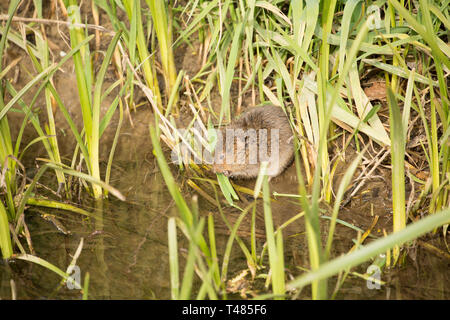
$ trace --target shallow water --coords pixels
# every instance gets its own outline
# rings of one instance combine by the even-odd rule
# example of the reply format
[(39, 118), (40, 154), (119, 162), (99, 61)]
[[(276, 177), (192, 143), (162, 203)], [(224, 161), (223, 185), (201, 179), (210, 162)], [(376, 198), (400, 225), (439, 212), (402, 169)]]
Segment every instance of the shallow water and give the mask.
[[(90, 275), (89, 299), (170, 299), (170, 286), (167, 241), (167, 217), (177, 214), (173, 201), (167, 190), (151, 151), (148, 124), (153, 118), (148, 106), (131, 114), (133, 125), (126, 119), (123, 126), (113, 164), (110, 184), (122, 192), (127, 200), (123, 202), (113, 198), (103, 203), (102, 219), (98, 220), (63, 211), (31, 207), (26, 210), (26, 222), (29, 227), (36, 255), (65, 270), (69, 264), (81, 238), (85, 241), (78, 263), (82, 280), (88, 271)], [(433, 253), (422, 244), (409, 251), (403, 268), (381, 274), (381, 279), (389, 284), (378, 289), (369, 289), (365, 280), (349, 275), (336, 297), (340, 299), (448, 299), (450, 283), (449, 260)], [(60, 287), (60, 277), (45, 268), (22, 261), (13, 261), (8, 265), (0, 264), (0, 299), (11, 299), (10, 279), (14, 279), (18, 299), (80, 299), (79, 290), (70, 290), (65, 286)], [(380, 218), (371, 233), (377, 237), (391, 230), (392, 219), (388, 169), (382, 175), (369, 181), (340, 211), (339, 218), (365, 231), (369, 228), (377, 214)], [(308, 265), (308, 254), (303, 217), (286, 228), (283, 234), (285, 246), (285, 262), (288, 279), (300, 275)], [(274, 224), (278, 226), (302, 211), (296, 198), (277, 196), (272, 205)], [(200, 214), (214, 213), (215, 219), (219, 258), (223, 255), (229, 232), (221, 218), (218, 209), (199, 195)], [(298, 186), (295, 168), (292, 164), (285, 172), (271, 181), (271, 191), (280, 194), (298, 194)], [(338, 224), (333, 245), (332, 258), (348, 252), (357, 238), (357, 231)], [(245, 257), (235, 242), (229, 267), (228, 279), (233, 279), (247, 268)], [(63, 119), (57, 118), (63, 154), (70, 160), (74, 142), (64, 133), (69, 131)], [(186, 199), (189, 204), (195, 192), (187, 186), (188, 173), (179, 171), (174, 165), (172, 171)], [(102, 138), (101, 159), (107, 160), (118, 119), (114, 119)], [(262, 206), (259, 200), (257, 207), (257, 253), (261, 252), (265, 235)], [(56, 215), (62, 224), (71, 231), (71, 235), (62, 235), (53, 224), (41, 217), (40, 213), (50, 213)], [(239, 229), (239, 236), (250, 247), (250, 214), (243, 221)], [(187, 246), (186, 238), (179, 234), (180, 266), (182, 271)], [(263, 293), (263, 280), (256, 283), (249, 282), (246, 294), (251, 297), (252, 292)], [(94, 205), (88, 201), (86, 194), (81, 194), (81, 204), (73, 203), (91, 212), (95, 211)], [(224, 213), (233, 224), (240, 212), (236, 209), (224, 206)], [(321, 219), (321, 231), (324, 244), (327, 234), (328, 220)], [(49, 177), (41, 182), (56, 189), (54, 175), (48, 171)], [(32, 177), (35, 159), (23, 159), (28, 171)], [(440, 236), (429, 242), (445, 251), (445, 244)], [(236, 183), (253, 190), (255, 180), (236, 181)], [(252, 198), (241, 193), (241, 207), (245, 207)], [(366, 263), (354, 270), (363, 274), (371, 264)], [(337, 181), (346, 167), (345, 162), (336, 173)], [(309, 288), (301, 293), (300, 298), (310, 298)], [(329, 281), (329, 292), (333, 292), (335, 279)], [(325, 216), (331, 211), (324, 205), (321, 210)], [(26, 132), (25, 136), (29, 139), (33, 138), (32, 133)], [(12, 119), (13, 129), (20, 121)], [(211, 190), (210, 184), (204, 184), (205, 190)], [(231, 298), (240, 298), (239, 293), (234, 293)], [(33, 153), (30, 148), (29, 154), (34, 156), (42, 150)], [(38, 194), (46, 191), (38, 188)], [(346, 161), (352, 160), (350, 155)]]
[[(126, 113), (114, 159), (110, 184), (120, 190), (126, 197), (126, 203), (113, 198), (104, 202), (100, 219), (88, 218), (65, 211), (31, 207), (26, 210), (26, 220), (37, 255), (65, 271), (82, 237), (85, 245), (77, 261), (82, 281), (88, 271), (90, 275), (89, 299), (170, 299), (170, 286), (167, 242), (167, 217), (177, 213), (151, 152), (148, 124), (153, 118), (149, 106), (145, 105), (136, 112)], [(377, 289), (369, 289), (366, 281), (350, 274), (337, 294), (337, 299), (450, 299), (450, 260), (429, 250), (425, 245), (420, 243), (408, 251), (403, 267), (383, 272), (380, 279), (389, 283)], [(47, 269), (31, 263), (13, 260), (7, 264), (0, 261), (0, 299), (11, 299), (11, 279), (14, 280), (18, 299), (81, 299), (80, 292), (60, 285), (60, 277)], [(384, 228), (389, 233), (392, 224), (391, 213), (390, 177), (387, 169), (366, 184), (339, 213), (339, 218), (366, 231), (378, 214), (379, 219), (371, 233), (377, 237), (382, 236)], [(284, 231), (286, 273), (289, 279), (302, 273), (302, 268), (308, 268), (308, 254), (303, 217)], [(55, 86), (75, 123), (81, 128), (81, 117), (73, 65), (69, 61), (54, 77)], [(302, 211), (297, 199), (278, 196), (271, 206), (276, 227)], [(191, 77), (195, 75), (199, 66), (198, 43), (194, 43), (194, 48), (180, 47), (175, 51), (177, 67)], [(219, 257), (223, 256), (229, 233), (217, 209), (199, 195), (200, 214), (214, 213)], [(358, 235), (355, 230), (338, 224), (334, 238), (332, 258), (349, 251)], [(295, 166), (290, 166), (283, 174), (271, 181), (271, 190), (279, 194), (298, 193)], [(74, 148), (74, 142), (70, 135), (70, 130), (61, 114), (55, 115), (61, 152), (69, 164)], [(234, 278), (247, 268), (245, 257), (235, 242), (229, 266), (228, 279)], [(102, 137), (101, 159), (107, 160), (118, 120), (116, 116)], [(30, 174), (35, 167), (35, 157), (45, 156), (42, 146), (36, 144), (28, 150), (23, 162)], [(7, 63), (19, 56), (23, 58), (20, 65), (25, 70), (34, 70), (29, 57), (12, 44), (8, 49)], [(261, 252), (265, 234), (262, 208), (260, 202), (257, 207), (257, 253)], [(189, 204), (194, 193), (186, 184), (187, 177), (172, 167), (173, 172)], [(68, 49), (55, 28), (48, 28), (48, 36), (53, 42), (55, 53)], [(41, 217), (41, 213), (53, 213), (72, 234), (66, 235), (59, 232), (53, 224)], [(250, 240), (250, 215), (248, 215), (239, 229), (240, 238), (249, 246)], [(182, 270), (187, 250), (187, 240), (179, 233), (180, 270)], [(22, 88), (34, 75), (21, 71), (14, 87)], [(13, 134), (19, 130), (22, 116), (8, 114)], [(437, 235), (424, 241), (446, 251), (442, 236)], [(232, 224), (241, 212), (229, 207), (224, 207), (225, 214)], [(89, 212), (96, 212), (94, 206), (83, 194), (80, 206)], [(27, 127), (24, 134), (23, 146), (35, 138), (35, 131)], [(217, 90), (213, 90), (210, 97), (212, 106), (220, 106), (221, 100)], [(262, 290), (264, 281), (260, 280), (246, 290), (249, 297), (254, 290)], [(321, 231), (324, 242), (328, 229), (328, 220), (321, 219)], [(363, 274), (371, 264), (367, 262), (354, 270)], [(42, 183), (55, 187), (54, 176), (49, 176)], [(29, 104), (35, 92), (29, 91), (23, 99)], [(237, 183), (253, 189), (254, 180)], [(309, 288), (305, 288), (299, 298), (310, 298)], [(333, 291), (336, 279), (329, 280), (329, 293)], [(243, 194), (241, 208), (251, 200)], [(251, 105), (249, 97), (243, 97), (243, 106)], [(109, 75), (105, 85), (111, 84), (116, 78)], [(42, 94), (36, 105), (45, 106)], [(324, 205), (322, 214), (327, 215), (330, 210)], [(228, 297), (240, 298), (239, 292)], [(106, 99), (102, 110), (111, 102)], [(28, 253), (25, 239), (20, 238)], [(349, 156), (345, 164), (353, 160)], [(101, 45), (106, 48), (108, 40)], [(338, 169), (336, 177), (342, 176)], [(102, 21), (109, 21), (104, 15)]]

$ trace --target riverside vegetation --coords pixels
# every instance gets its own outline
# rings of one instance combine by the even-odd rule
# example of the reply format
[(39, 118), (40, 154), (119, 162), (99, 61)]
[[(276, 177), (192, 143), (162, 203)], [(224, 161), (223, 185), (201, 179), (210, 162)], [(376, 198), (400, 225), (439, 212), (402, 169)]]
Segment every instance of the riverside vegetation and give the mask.
[[(314, 1), (198, 0), (180, 1), (138, 0), (75, 0), (27, 1), (12, 0), (0, 4), (0, 246), (2, 256), (0, 298), (123, 298), (220, 299), (241, 298), (278, 299), (391, 298), (390, 288), (412, 270), (430, 267), (435, 289), (425, 288), (418, 272), (412, 272), (425, 293), (397, 290), (396, 298), (449, 298), (448, 247), (449, 201), (449, 127), (450, 21), (449, 0)], [(202, 150), (215, 147), (210, 133), (229, 124), (245, 110), (273, 105), (285, 114), (292, 133), (294, 160), (281, 175), (269, 180), (263, 163), (254, 180), (231, 179), (203, 162), (183, 159), (182, 148), (199, 160)], [(34, 275), (44, 274), (52, 281), (39, 282)], [(173, 156), (186, 161), (172, 162)]]

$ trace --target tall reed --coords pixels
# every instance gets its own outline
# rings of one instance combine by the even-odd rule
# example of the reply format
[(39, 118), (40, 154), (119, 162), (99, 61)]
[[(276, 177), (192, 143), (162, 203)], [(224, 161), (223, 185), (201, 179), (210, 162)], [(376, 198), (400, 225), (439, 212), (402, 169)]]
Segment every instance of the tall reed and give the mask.
[[(0, 118), (0, 165), (2, 170), (2, 174), (6, 188), (6, 196), (7, 210), (9, 219), (15, 219), (15, 208), (13, 199), (16, 191), (16, 174), (15, 169), (16, 165), (14, 160), (10, 157), (14, 154), (13, 150), (10, 130), (7, 116), (5, 115)], [(3, 56), (5, 51), (8, 32), (11, 25), (12, 19), (16, 11), (20, 1), (16, 0), (11, 2), (8, 10), (9, 18), (4, 27), (0, 43), (0, 74), (3, 70)], [(1, 82), (0, 85), (0, 112), (7, 111), (4, 99), (5, 88)]]

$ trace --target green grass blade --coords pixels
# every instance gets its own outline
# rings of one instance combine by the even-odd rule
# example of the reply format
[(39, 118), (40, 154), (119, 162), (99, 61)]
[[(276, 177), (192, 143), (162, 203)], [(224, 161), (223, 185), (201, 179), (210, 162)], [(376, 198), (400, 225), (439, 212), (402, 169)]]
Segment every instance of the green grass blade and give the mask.
[[(26, 261), (34, 263), (39, 265), (59, 275), (64, 281), (68, 280), (70, 275), (60, 269), (54, 265), (43, 259), (33, 255), (27, 254), (22, 254), (18, 255), (15, 255), (14, 258), (17, 259)], [(79, 283), (78, 285), (80, 287), (81, 287)]]
[[(431, 48), (432, 52), (446, 67), (450, 69), (450, 60), (444, 56), (436, 41), (436, 37), (433, 29), (429, 29), (426, 22), (425, 26), (414, 18), (402, 4), (395, 0), (389, 0), (389, 3), (395, 7), (395, 8), (406, 21), (413, 27), (415, 31), (421, 35)], [(426, 16), (425, 23), (429, 18), (429, 11), (423, 10), (422, 9), (422, 13)], [(429, 0), (421, 0), (420, 2), (422, 7), (428, 3), (424, 2)]]
[[(392, 144), (391, 149), (392, 175), (392, 189), (393, 211), (393, 233), (397, 232), (405, 228), (406, 224), (405, 199), (405, 175), (404, 170), (405, 142), (404, 133), (401, 114), (394, 95), (390, 87), (388, 90), (388, 96), (390, 108), (390, 115), (391, 137)], [(397, 260), (399, 254), (398, 247), (394, 251), (394, 259)]]
[(233, 200), (239, 200), (239, 198), (231, 184), (228, 178), (224, 175), (220, 173), (221, 174), (217, 174), (217, 180), (219, 184), (219, 186), (225, 198), (230, 205), (233, 205)]
[[(230, 102), (230, 92), (231, 86), (234, 76), (236, 63), (239, 51), (240, 43), (240, 39), (243, 27), (243, 23), (240, 23), (235, 26), (234, 34), (227, 65), (225, 75), (224, 83), (221, 83), (222, 88), (221, 92), (222, 98), (221, 110), (220, 115), (220, 124), (225, 114), (227, 121), (231, 121)], [(227, 46), (223, 52), (224, 55), (228, 48)]]
[(345, 6), (342, 21), (341, 23), (342, 27), (340, 34), (339, 57), (339, 66), (338, 71), (342, 71), (345, 60), (345, 55), (347, 47), (347, 43), (350, 29), (351, 19), (354, 11), (356, 7), (361, 0), (350, 0), (345, 3)]
[(83, 291), (82, 291), (83, 293), (82, 300), (88, 300), (88, 296), (89, 296), (88, 292), (90, 277), (90, 273), (88, 272), (86, 272), (84, 280)]
[[(237, 239), (237, 232), (242, 221), (247, 214), (249, 210), (255, 204), (251, 204), (246, 208), (245, 208), (239, 216), (235, 223), (230, 231), (230, 235), (227, 241), (224, 254), (223, 259), (221, 274), (221, 282), (225, 282), (227, 278), (228, 267), (230, 259), (232, 247), (234, 240)], [(246, 253), (244, 250), (244, 252), (249, 260), (250, 256), (247, 249)]]
[(97, 214), (94, 212), (89, 212), (85, 210), (66, 203), (56, 201), (42, 198), (30, 197), (29, 197), (26, 202), (27, 205), (34, 206), (44, 207), (48, 208), (64, 210), (80, 214), (89, 217), (97, 218)]
[[(374, 66), (378, 68), (394, 75), (396, 75), (405, 79), (408, 79), (412, 71), (403, 69), (403, 68), (380, 62), (374, 59), (363, 59), (363, 62)], [(420, 83), (428, 85), (429, 83), (429, 79), (419, 74), (415, 73), (414, 76), (414, 80)], [(432, 81), (433, 85), (437, 87), (439, 85), (437, 81)]]
[(331, 251), (331, 247), (336, 223), (338, 214), (342, 200), (349, 184), (350, 184), (352, 178), (364, 154), (364, 150), (354, 159), (346, 171), (340, 183), (333, 207), (333, 208), (328, 235), (325, 251), (325, 260), (328, 260)]
[(282, 241), (281, 232), (278, 235), (276, 239), (274, 235), (272, 213), (270, 203), (270, 195), (269, 190), (268, 177), (265, 175), (263, 185), (264, 216), (266, 236), (268, 247), (269, 259), (270, 267), (272, 274), (272, 290), (275, 295), (279, 295), (278, 299), (285, 295), (284, 261), (284, 257), (280, 241)]

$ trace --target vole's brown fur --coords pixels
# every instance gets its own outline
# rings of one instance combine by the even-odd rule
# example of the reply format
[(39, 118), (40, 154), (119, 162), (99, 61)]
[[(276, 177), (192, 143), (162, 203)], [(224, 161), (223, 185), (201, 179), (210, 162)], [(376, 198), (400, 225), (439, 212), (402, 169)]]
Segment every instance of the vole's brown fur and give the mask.
[[(239, 117), (233, 121), (225, 128), (221, 130), (224, 140), (226, 136), (226, 129), (241, 129), (245, 132), (250, 129), (255, 129), (257, 133), (259, 129), (267, 129), (267, 155), (271, 157), (271, 129), (278, 129), (278, 140), (279, 150), (278, 155), (275, 154), (277, 161), (269, 161), (268, 175), (272, 177), (279, 175), (292, 161), (294, 153), (292, 133), (289, 121), (281, 107), (269, 105), (261, 107), (254, 107), (245, 112)], [(256, 141), (249, 138), (241, 138), (241, 142), (246, 148), (238, 148), (238, 142), (239, 138), (233, 141), (233, 153), (226, 152), (225, 141), (222, 148), (216, 149), (215, 154), (215, 162), (212, 168), (215, 173), (222, 173), (230, 177), (241, 178), (253, 178), (257, 176), (259, 172), (261, 161), (266, 161), (270, 158), (260, 159), (259, 152), (262, 141), (259, 135)], [(256, 144), (258, 152), (257, 163), (250, 163), (249, 159), (250, 147)], [(236, 160), (241, 157), (241, 162)]]

